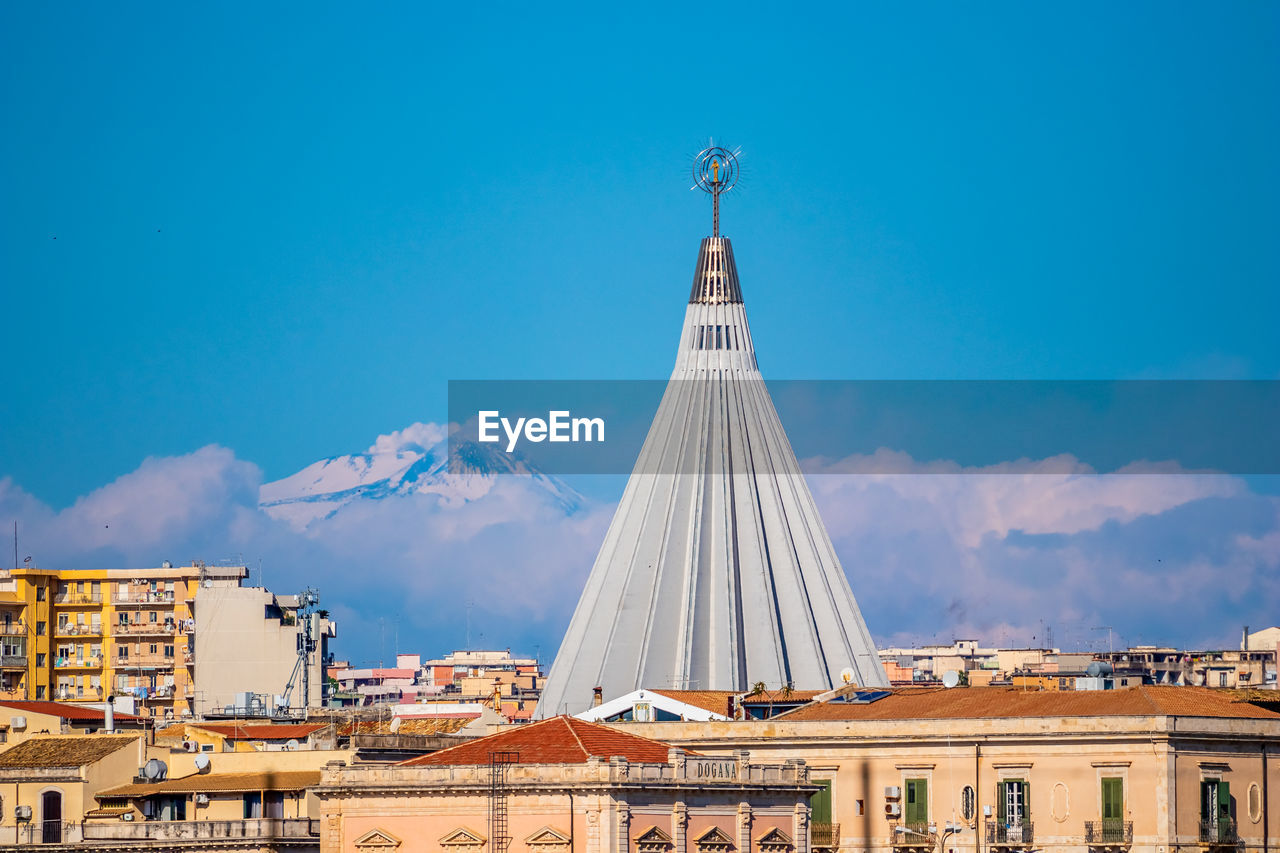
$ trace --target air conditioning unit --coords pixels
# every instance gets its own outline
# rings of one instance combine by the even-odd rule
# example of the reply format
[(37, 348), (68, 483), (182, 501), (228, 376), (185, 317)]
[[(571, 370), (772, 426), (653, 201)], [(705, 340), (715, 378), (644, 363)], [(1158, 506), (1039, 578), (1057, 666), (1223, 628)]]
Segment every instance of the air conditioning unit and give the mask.
[(208, 805), (210, 800), (208, 795), (204, 793), (198, 793), (195, 797), (195, 802), (200, 805)]
[(896, 800), (901, 797), (901, 786), (886, 786), (884, 790), (886, 799)]
[(10, 728), (15, 731), (24, 730), (27, 725), (27, 717), (19, 715), (10, 718)]
[(890, 802), (885, 804), (885, 813), (886, 817), (896, 818), (901, 816), (901, 805), (896, 802)]
[(16, 820), (25, 821), (31, 820), (32, 816), (32, 807), (28, 805), (19, 805), (15, 807), (14, 815)]

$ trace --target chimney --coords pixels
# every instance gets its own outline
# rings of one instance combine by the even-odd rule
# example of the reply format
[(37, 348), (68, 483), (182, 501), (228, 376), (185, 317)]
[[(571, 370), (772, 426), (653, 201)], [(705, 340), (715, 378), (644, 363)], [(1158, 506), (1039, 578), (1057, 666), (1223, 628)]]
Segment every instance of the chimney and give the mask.
[(1249, 651), (1249, 626), (1245, 625), (1243, 628), (1242, 641), (1241, 649), (1244, 651)]
[(114, 695), (107, 697), (107, 703), (104, 712), (104, 725), (106, 733), (114, 733), (115, 729), (114, 710), (113, 704), (114, 702)]
[(593, 688), (593, 698), (592, 707), (597, 707), (603, 704), (603, 690), (602, 686), (597, 686)]

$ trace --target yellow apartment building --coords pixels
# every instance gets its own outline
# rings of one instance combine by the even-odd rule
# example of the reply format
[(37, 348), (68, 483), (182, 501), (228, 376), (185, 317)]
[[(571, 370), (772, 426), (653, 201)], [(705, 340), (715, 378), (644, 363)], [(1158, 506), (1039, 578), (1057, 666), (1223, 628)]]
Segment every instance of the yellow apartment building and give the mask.
[[(26, 568), (0, 573), (0, 699), (101, 703), (111, 696), (133, 697), (135, 713), (149, 717), (182, 718), (221, 708), (241, 692), (281, 693), (296, 662), (297, 602), (293, 597), (276, 597), (266, 590), (241, 586), (248, 573), (245, 566), (210, 566), (198, 561), (190, 565), (140, 569), (61, 570)], [(325, 640), (336, 632), (327, 619), (315, 619), (315, 633), (319, 635), (309, 704), (320, 704)], [(196, 667), (198, 642), (209, 661), (201, 675)], [(245, 662), (238, 666), (228, 659), (238, 656)], [(206, 602), (203, 613), (196, 599)]]

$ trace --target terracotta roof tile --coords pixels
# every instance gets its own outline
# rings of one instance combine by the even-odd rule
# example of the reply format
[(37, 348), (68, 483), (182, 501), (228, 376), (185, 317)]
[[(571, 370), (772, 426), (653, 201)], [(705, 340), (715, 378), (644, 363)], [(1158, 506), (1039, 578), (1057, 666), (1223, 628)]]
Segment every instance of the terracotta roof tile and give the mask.
[(566, 716), (559, 716), (535, 723), (517, 725), (493, 735), (403, 762), (402, 765), (464, 765), (487, 764), (491, 752), (512, 751), (519, 753), (520, 763), (570, 764), (584, 763), (591, 757), (609, 758), (619, 756), (635, 762), (667, 763), (669, 744), (619, 731), (612, 728)]
[[(73, 721), (104, 722), (105, 712), (101, 709), (82, 705), (49, 701), (7, 701), (0, 701), (0, 706), (29, 713), (36, 713), (54, 716)], [(119, 722), (139, 722), (142, 718), (132, 715), (115, 712), (114, 719)]]
[(755, 705), (761, 704), (807, 702), (828, 690), (792, 690), (788, 692), (780, 689), (775, 691), (767, 691), (757, 694), (747, 694), (742, 696), (741, 703)]
[(318, 785), (321, 774), (319, 770), (272, 772), (268, 771), (225, 773), (195, 774), (155, 783), (127, 784), (103, 790), (94, 795), (98, 799), (133, 798), (165, 793), (200, 793), (254, 791), (297, 791)]
[(199, 724), (190, 724), (190, 728), (204, 730), (234, 740), (271, 740), (304, 739), (313, 733), (326, 727), (326, 723), (298, 724), (226, 724), (203, 723)]
[(738, 694), (731, 691), (693, 690), (673, 690), (661, 689), (648, 691), (727, 717), (729, 701)]
[(1238, 700), (1228, 694), (1205, 688), (1144, 685), (1103, 691), (1030, 691), (1015, 687), (921, 688), (894, 689), (882, 699), (866, 704), (831, 701), (813, 703), (778, 716), (777, 720), (883, 720), (1106, 716), (1140, 716), (1159, 715), (1201, 717), (1280, 719), (1280, 714)]
[(337, 732), (342, 736), (349, 736), (353, 734), (408, 735), (442, 735), (455, 734), (477, 719), (473, 716), (455, 717), (409, 718), (401, 718), (398, 726), (394, 732), (391, 728), (392, 720), (369, 720), (349, 721), (343, 722)]
[(54, 767), (78, 767), (93, 763), (118, 750), (138, 743), (141, 737), (135, 734), (125, 735), (95, 735), (34, 737), (16, 744), (0, 753), (0, 769)]

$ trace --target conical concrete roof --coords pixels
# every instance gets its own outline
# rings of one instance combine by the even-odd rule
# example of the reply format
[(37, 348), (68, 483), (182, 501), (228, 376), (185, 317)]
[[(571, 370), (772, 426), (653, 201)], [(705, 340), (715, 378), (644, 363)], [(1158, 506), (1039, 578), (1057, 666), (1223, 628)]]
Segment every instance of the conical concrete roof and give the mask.
[(857, 684), (886, 687), (888, 683), (867, 629), (759, 371), (729, 239), (714, 237), (702, 241), (674, 370), (551, 671), (538, 710), (540, 716), (579, 712), (591, 704), (593, 687), (602, 686), (605, 699), (643, 688), (747, 691), (759, 681), (771, 688), (823, 689), (839, 685), (847, 668)]

